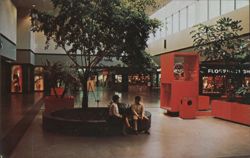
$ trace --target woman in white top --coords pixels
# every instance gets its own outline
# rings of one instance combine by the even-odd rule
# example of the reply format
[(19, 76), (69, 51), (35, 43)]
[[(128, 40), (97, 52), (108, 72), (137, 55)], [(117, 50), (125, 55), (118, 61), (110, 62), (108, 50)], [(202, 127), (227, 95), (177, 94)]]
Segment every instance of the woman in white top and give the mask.
[(126, 116), (122, 116), (119, 112), (118, 104), (119, 102), (119, 98), (121, 98), (117, 95), (115, 95), (112, 97), (112, 101), (109, 106), (109, 119), (113, 122), (119, 123), (119, 122), (124, 124), (123, 129), (123, 133), (125, 134), (126, 127), (128, 128), (132, 128), (131, 127), (129, 123), (128, 118)]

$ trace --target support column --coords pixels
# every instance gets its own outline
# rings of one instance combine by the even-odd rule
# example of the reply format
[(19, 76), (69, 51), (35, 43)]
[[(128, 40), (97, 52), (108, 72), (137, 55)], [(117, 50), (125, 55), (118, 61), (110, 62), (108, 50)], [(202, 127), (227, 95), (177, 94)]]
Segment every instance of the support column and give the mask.
[(23, 66), (23, 93), (29, 93), (34, 92), (34, 70), (32, 65), (28, 64), (23, 64), (22, 68)]
[(33, 32), (30, 31), (30, 24), (29, 11), (27, 10), (18, 9), (17, 12), (17, 54), (16, 63), (22, 65), (23, 77), (23, 93), (29, 93), (34, 92), (34, 72), (35, 56), (34, 51), (33, 53), (34, 47), (33, 39), (34, 37)]

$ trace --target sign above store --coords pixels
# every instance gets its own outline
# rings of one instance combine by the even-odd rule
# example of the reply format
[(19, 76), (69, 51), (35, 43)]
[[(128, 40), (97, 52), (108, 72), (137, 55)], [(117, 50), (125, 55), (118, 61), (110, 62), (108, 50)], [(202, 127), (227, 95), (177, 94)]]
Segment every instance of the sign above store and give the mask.
[(237, 74), (250, 74), (250, 68), (249, 70), (245, 69), (241, 69), (243, 70), (239, 69), (234, 70), (224, 69), (209, 69), (211, 68), (207, 69), (207, 73), (212, 74), (224, 74), (228, 73)]
[(203, 74), (220, 75), (231, 74), (248, 75), (250, 75), (250, 66), (248, 65), (245, 66), (240, 68), (239, 67), (234, 69), (231, 68), (231, 69), (220, 66), (221, 67), (217, 66), (212, 65), (210, 66), (205, 65), (207, 66), (201, 66), (200, 68), (200, 72)]

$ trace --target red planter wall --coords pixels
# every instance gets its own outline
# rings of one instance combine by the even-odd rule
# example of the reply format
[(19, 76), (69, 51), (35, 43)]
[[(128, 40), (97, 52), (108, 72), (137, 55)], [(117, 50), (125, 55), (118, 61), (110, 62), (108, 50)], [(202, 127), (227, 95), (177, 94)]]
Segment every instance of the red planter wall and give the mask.
[(234, 102), (230, 102), (215, 100), (213, 100), (212, 103), (212, 114), (215, 118), (216, 117), (232, 121), (248, 125), (250, 125), (250, 105), (242, 104)]
[(52, 112), (60, 109), (69, 108), (73, 108), (74, 106), (74, 97), (72, 96), (66, 96), (63, 98), (57, 98), (54, 96), (49, 96), (45, 97), (45, 110), (46, 114), (48, 112)]
[(208, 96), (199, 96), (198, 110), (209, 110), (210, 108), (210, 97)]

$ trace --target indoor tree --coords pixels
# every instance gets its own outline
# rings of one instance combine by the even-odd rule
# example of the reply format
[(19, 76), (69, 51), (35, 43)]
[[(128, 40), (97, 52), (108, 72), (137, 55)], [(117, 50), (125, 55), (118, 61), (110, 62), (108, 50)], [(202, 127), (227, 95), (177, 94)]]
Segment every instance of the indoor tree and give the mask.
[(227, 67), (227, 71), (225, 75), (225, 83), (226, 93), (231, 100), (233, 96), (234, 98), (233, 94), (239, 85), (234, 84), (232, 81), (235, 80), (237, 81), (237, 75), (235, 75), (237, 67), (239, 67), (246, 58), (250, 53), (250, 44), (249, 40), (240, 37), (240, 32), (244, 29), (241, 25), (241, 21), (232, 19), (227, 17), (220, 18), (215, 24), (209, 25), (201, 24), (194, 26), (194, 30), (190, 32), (192, 36), (194, 49), (203, 57), (205, 61), (214, 61), (222, 63)]
[(144, 51), (147, 45), (146, 43), (150, 33), (154, 33), (159, 25), (158, 21), (154, 19), (150, 19), (145, 12), (146, 7), (154, 4), (154, 0), (139, 0), (135, 1), (131, 0), (55, 0), (51, 0), (54, 7), (54, 12), (41, 12), (34, 8), (32, 9), (30, 14), (32, 26), (32, 31), (37, 32), (43, 32), (46, 37), (46, 47), (48, 47), (50, 41), (56, 42), (56, 47), (62, 48), (74, 64), (80, 80), (81, 82), (83, 93), (82, 108), (88, 108), (88, 100), (87, 81), (95, 67), (101, 62), (103, 58), (111, 58), (115, 57), (123, 61), (128, 65), (141, 64), (133, 60), (136, 56), (146, 59), (141, 61), (149, 61), (147, 55)]

